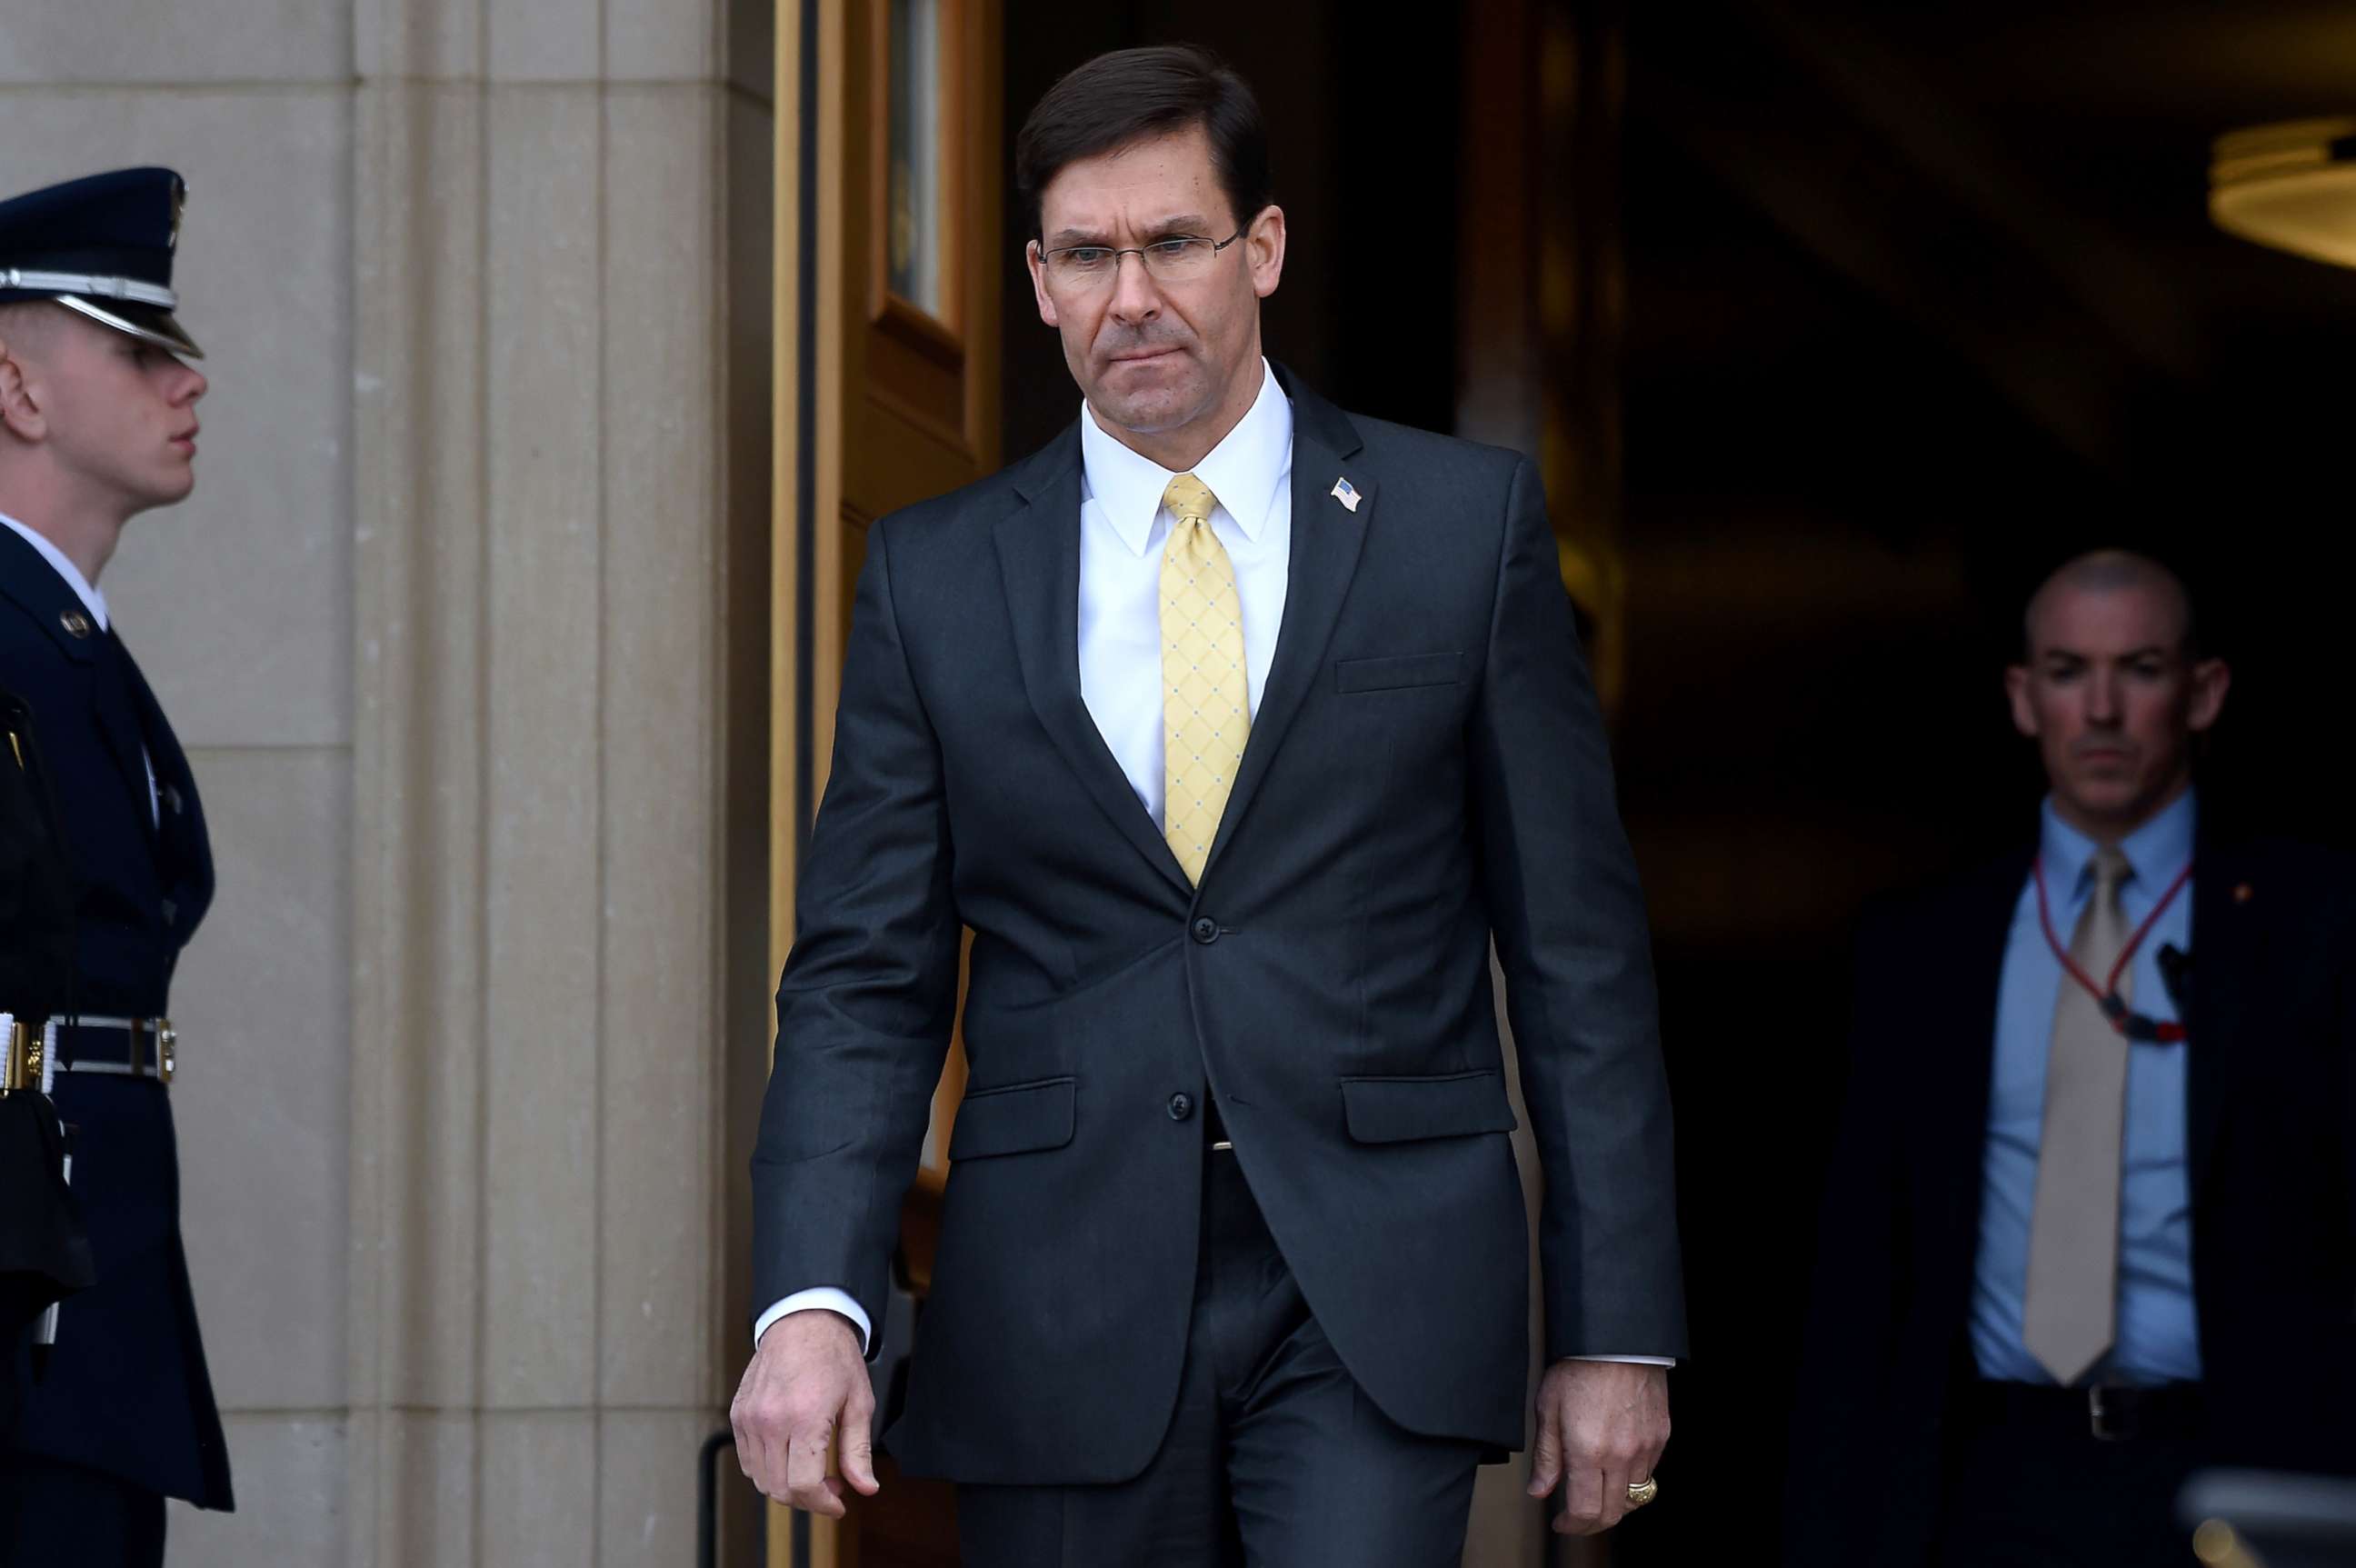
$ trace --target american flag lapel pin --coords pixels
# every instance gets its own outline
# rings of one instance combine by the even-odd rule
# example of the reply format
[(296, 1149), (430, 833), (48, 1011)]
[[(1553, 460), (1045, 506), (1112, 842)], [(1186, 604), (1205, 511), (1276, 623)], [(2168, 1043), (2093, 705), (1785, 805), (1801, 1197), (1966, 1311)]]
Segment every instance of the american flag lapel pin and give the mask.
[(1338, 478), (1330, 494), (1340, 500), (1348, 510), (1355, 514), (1361, 499), (1359, 494), (1345, 478)]

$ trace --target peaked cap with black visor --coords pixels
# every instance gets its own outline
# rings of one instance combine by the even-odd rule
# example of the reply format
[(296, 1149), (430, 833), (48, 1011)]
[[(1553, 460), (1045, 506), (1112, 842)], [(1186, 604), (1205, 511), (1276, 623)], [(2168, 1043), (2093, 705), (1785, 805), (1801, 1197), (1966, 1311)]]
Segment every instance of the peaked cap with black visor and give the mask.
[(86, 177), (0, 201), (0, 304), (50, 300), (109, 328), (184, 357), (201, 358), (203, 353), (171, 315), (178, 304), (170, 278), (187, 187), (177, 172), (164, 167), (136, 167)]

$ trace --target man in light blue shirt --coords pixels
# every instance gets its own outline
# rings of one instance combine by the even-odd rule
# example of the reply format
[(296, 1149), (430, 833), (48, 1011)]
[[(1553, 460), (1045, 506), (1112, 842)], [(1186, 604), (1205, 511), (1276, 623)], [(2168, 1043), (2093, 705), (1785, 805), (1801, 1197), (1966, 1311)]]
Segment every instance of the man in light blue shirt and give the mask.
[[(2035, 882), (2022, 888), (2009, 929), (2000, 987), (1972, 1317), (1973, 1359), (1983, 1378), (2036, 1383), (2056, 1380), (2023, 1341), (2023, 1315), (2051, 1032), (2057, 1004), (2070, 979), (2046, 937)], [(2119, 1223), (2115, 1339), (2091, 1375), (2093, 1381), (2149, 1386), (2200, 1379), (2201, 1369), (2192, 1278), (2189, 1178), (2185, 1162), (2187, 1051), (2180, 1043), (2153, 1041), (2129, 1044)], [(2196, 797), (2189, 788), (2118, 843), (2131, 868), (2121, 896), (2130, 929), (2152, 923), (2129, 960), (2136, 1010), (2157, 1021), (2179, 1022), (2161, 954), (2192, 950), (2190, 887), (2158, 906), (2193, 857)], [(2069, 823), (2056, 798), (2043, 806), (2040, 858), (2056, 932), (2074, 930), (2092, 898), (2096, 841)]]
[(1815, 1568), (2000, 1568), (2183, 1564), (2191, 1557), (2174, 1497), (2190, 1470), (2205, 1464), (2356, 1471), (2356, 1010), (2341, 977), (2356, 972), (2355, 875), (2342, 857), (2308, 847), (2233, 838), (2203, 816), (2192, 783), (2196, 740), (2217, 722), (2231, 676), (2201, 646), (2185, 584), (2146, 556), (2106, 551), (2070, 561), (2032, 598), (2007, 688), (2018, 730), (2037, 742), (2050, 785), (2036, 840), (1987, 868), (1874, 910), (1860, 940), (1849, 1082), (1830, 1179), (1787, 1494), (1787, 1561)]

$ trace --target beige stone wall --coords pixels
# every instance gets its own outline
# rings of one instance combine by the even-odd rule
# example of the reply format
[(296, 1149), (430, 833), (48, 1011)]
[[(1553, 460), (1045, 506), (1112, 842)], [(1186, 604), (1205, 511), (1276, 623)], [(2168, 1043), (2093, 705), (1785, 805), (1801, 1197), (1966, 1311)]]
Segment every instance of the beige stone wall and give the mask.
[(212, 381), (195, 499), (135, 524), (103, 586), (194, 758), (213, 824), (221, 892), (174, 996), (186, 1043), (177, 1101), (194, 1280), (238, 1475), (236, 1516), (173, 1515), (173, 1564), (677, 1563), (691, 1560), (696, 1443), (720, 1422), (742, 1304), (722, 1301), (723, 942), (731, 880), (764, 851), (764, 790), (726, 746), (731, 716), (759, 715), (766, 623), (740, 575), (766, 576), (767, 5), (691, 0), (77, 0), (7, 7), (0, 21), (0, 192), (135, 161), (173, 164), (192, 187), (178, 282)]
[(348, 0), (233, 0), (156, 7), (130, 0), (9, 7), (0, 25), (0, 192), (135, 162), (180, 167), (192, 190), (180, 266), (184, 322), (209, 351), (198, 488), (190, 503), (136, 521), (102, 585), (189, 751), (212, 821), (221, 897), (187, 959), (173, 1001), (187, 1044), (176, 1096), (192, 1269), (245, 1509), (232, 1525), (176, 1518), (177, 1563), (340, 1562), (346, 1427), (352, 711), (351, 106)]

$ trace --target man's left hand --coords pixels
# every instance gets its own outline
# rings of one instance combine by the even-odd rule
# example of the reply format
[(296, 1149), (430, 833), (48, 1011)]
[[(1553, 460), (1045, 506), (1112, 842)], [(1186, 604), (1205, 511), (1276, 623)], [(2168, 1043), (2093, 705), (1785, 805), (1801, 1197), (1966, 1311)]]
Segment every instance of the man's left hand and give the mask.
[(1564, 1508), (1552, 1523), (1556, 1532), (1590, 1536), (1613, 1527), (1631, 1510), (1626, 1488), (1651, 1478), (1671, 1434), (1666, 1369), (1655, 1365), (1567, 1359), (1554, 1363), (1544, 1374), (1537, 1399), (1538, 1428), (1528, 1493), (1543, 1498), (1563, 1487)]

